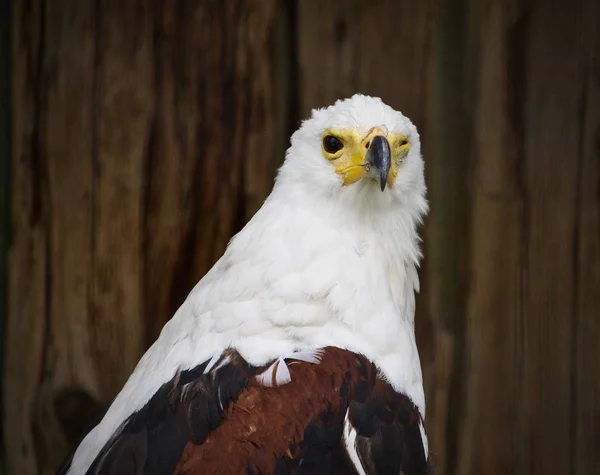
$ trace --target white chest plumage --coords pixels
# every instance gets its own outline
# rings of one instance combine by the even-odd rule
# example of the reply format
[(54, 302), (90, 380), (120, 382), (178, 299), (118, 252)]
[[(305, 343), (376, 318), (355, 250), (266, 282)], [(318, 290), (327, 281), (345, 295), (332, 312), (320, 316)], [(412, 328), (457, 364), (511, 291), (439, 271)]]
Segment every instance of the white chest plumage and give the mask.
[(262, 227), (266, 214), (276, 212), (278, 203), (267, 204), (249, 225), (236, 237), (223, 257), (198, 284), (143, 358), (100, 424), (87, 437), (73, 462), (81, 461), (82, 473), (93, 459), (99, 447), (108, 439), (126, 417), (145, 404), (161, 385), (172, 377), (178, 369), (192, 368), (231, 346), (237, 349), (251, 364), (258, 365), (293, 352), (332, 345), (362, 353), (378, 365), (392, 386), (410, 396), (424, 416), (425, 411), (420, 364), (414, 336), (414, 290), (418, 285), (415, 263), (406, 260), (403, 248), (388, 251), (380, 240), (395, 233), (378, 234), (366, 227), (362, 233), (348, 233), (338, 227), (311, 222), (311, 217), (298, 217), (298, 213), (282, 216), (268, 228)]

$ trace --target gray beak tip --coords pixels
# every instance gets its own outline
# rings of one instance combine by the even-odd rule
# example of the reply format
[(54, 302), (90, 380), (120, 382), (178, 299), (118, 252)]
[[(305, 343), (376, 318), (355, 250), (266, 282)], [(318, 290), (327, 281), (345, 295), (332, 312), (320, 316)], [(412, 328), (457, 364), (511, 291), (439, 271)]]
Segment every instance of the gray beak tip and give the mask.
[(385, 192), (385, 190), (387, 183), (387, 179), (384, 179), (382, 176), (380, 179), (380, 185), (382, 193), (384, 190)]

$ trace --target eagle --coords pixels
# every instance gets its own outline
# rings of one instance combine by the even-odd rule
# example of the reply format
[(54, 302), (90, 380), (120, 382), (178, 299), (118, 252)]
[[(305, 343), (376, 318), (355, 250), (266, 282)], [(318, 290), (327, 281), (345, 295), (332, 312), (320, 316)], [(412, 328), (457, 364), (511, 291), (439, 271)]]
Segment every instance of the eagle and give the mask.
[(421, 257), (418, 229), (428, 209), (419, 134), (411, 121), (378, 98), (357, 94), (312, 112), (293, 134), (270, 195), (244, 228), (231, 239), (222, 257), (198, 282), (143, 357), (98, 424), (83, 439), (58, 473), (70, 475), (315, 474), (431, 474), (432, 467), (425, 427), (425, 400), (421, 367), (414, 331), (415, 293), (419, 291), (418, 267)]

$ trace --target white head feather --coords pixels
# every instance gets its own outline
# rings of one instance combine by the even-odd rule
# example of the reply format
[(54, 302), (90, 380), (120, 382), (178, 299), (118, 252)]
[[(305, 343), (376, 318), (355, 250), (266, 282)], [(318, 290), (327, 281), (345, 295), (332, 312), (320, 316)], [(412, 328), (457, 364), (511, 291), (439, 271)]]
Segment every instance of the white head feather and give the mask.
[[(84, 473), (104, 444), (130, 414), (143, 406), (160, 386), (174, 376), (177, 370), (194, 367), (233, 345), (250, 363), (259, 364), (288, 355), (295, 351), (333, 345), (361, 352), (377, 364), (395, 388), (409, 395), (425, 416), (425, 407), (420, 364), (414, 334), (414, 292), (418, 290), (417, 266), (420, 256), (417, 228), (428, 208), (425, 195), (424, 167), (417, 130), (410, 120), (378, 99), (358, 94), (327, 108), (316, 110), (293, 135), (273, 191), (262, 207), (241, 232), (232, 239), (224, 255), (196, 286), (140, 362), (102, 421), (84, 440), (76, 453), (69, 473)], [(351, 130), (364, 137), (374, 127), (408, 137), (411, 146), (399, 167), (394, 182), (382, 192), (376, 182), (368, 178), (342, 187), (342, 177), (335, 172), (335, 163), (325, 157), (320, 146), (325, 130)]]

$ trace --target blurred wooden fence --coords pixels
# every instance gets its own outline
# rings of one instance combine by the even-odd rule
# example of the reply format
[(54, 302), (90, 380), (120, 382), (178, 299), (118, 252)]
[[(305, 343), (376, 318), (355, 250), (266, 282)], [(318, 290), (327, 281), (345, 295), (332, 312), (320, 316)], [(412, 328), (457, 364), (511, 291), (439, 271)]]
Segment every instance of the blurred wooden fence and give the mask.
[(600, 474), (600, 34), (600, 8), (596, 0), (420, 0), (176, 1), (24, 0), (12, 2), (11, 91), (12, 144), (8, 266), (8, 299), (3, 362), (4, 447), (9, 474), (50, 474), (123, 384), (138, 359), (191, 288), (221, 254), (229, 237), (254, 213), (268, 193), (292, 131), (311, 109), (358, 91), (378, 96), (416, 121), (424, 141), (432, 212), (423, 231), (426, 259), (421, 274), (424, 290), (418, 301), (417, 330), (426, 380), (431, 444), (439, 474)]

